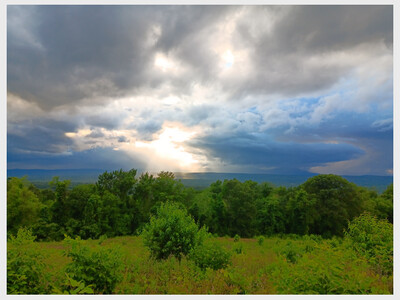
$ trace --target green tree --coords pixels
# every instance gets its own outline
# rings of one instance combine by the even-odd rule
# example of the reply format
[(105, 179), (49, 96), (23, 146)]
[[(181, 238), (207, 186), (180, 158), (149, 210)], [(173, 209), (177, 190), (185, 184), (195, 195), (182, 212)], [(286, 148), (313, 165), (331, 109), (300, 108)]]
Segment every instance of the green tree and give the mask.
[(105, 172), (98, 177), (98, 181), (96, 182), (96, 186), (101, 196), (107, 191), (113, 194), (118, 196), (125, 204), (129, 204), (128, 197), (133, 194), (134, 188), (137, 180), (135, 178), (137, 171), (138, 170), (132, 169), (128, 171), (123, 171), (121, 168), (120, 170), (111, 172)]
[[(133, 169), (125, 171), (122, 170), (110, 172), (112, 173), (105, 172), (98, 177), (98, 181), (96, 183), (96, 187), (102, 199), (103, 203), (111, 208), (113, 212), (110, 216), (113, 220), (114, 233), (111, 235), (125, 235), (133, 233), (138, 226), (139, 223), (142, 218), (139, 211), (137, 199), (134, 199), (134, 195), (137, 182), (136, 176), (137, 170)], [(118, 199), (109, 196), (111, 194), (118, 197)], [(116, 219), (114, 218), (115, 214), (119, 215)], [(103, 213), (107, 215), (107, 214), (103, 209)], [(108, 201), (112, 198), (112, 202)]]
[(30, 184), (26, 177), (20, 178), (13, 177), (7, 180), (7, 231), (11, 233), (16, 233), (20, 227), (27, 227), (29, 228), (39, 221), (39, 215), (43, 205), (40, 202), (36, 194), (29, 189)]
[(53, 222), (61, 226), (63, 226), (70, 217), (70, 213), (69, 206), (67, 200), (68, 188), (70, 184), (70, 180), (66, 180), (60, 181), (58, 176), (55, 176), (48, 184), (55, 189), (55, 201), (52, 206), (52, 212)]
[(83, 217), (83, 213), (89, 199), (96, 192), (94, 184), (81, 184), (76, 186), (69, 192), (68, 199), (68, 209), (71, 217), (77, 220), (81, 220)]
[(207, 220), (207, 224), (209, 227), (211, 232), (216, 233), (220, 236), (225, 235), (229, 233), (229, 227), (227, 213), (227, 208), (225, 203), (222, 199), (222, 194), (215, 194), (212, 199), (210, 205), (210, 214)]
[(209, 209), (206, 220), (206, 223), (209, 228), (211, 232), (215, 233), (221, 236), (228, 234), (227, 213), (226, 209), (226, 205), (222, 198), (221, 192), (222, 192), (222, 180), (218, 180), (215, 182), (211, 183), (210, 188), (209, 186), (210, 196)]
[(101, 197), (97, 194), (93, 194), (87, 201), (83, 211), (82, 220), (82, 226), (80, 229), (79, 236), (86, 239), (89, 238), (98, 238), (102, 234), (101, 229), (99, 225), (101, 218), (100, 212), (102, 207), (102, 201)]
[(151, 255), (157, 259), (167, 259), (170, 255), (174, 256), (180, 260), (183, 255), (187, 255), (191, 249), (200, 244), (201, 244), (204, 238), (204, 229), (200, 230), (191, 216), (187, 214), (187, 212), (183, 205), (175, 202), (165, 202), (160, 204), (157, 210), (157, 214), (153, 215), (142, 233), (144, 245), (149, 248)]
[(174, 173), (170, 172), (160, 171), (162, 172), (158, 173), (153, 186), (153, 194), (156, 202), (174, 201), (184, 203), (186, 198), (185, 188), (183, 184), (179, 181), (175, 179)]
[(347, 222), (351, 220), (362, 212), (363, 206), (362, 199), (358, 193), (356, 185), (337, 175), (318, 175), (308, 179), (301, 187), (305, 190), (309, 198), (315, 199), (315, 208), (318, 213), (312, 227), (310, 225), (310, 233), (323, 235), (327, 237), (330, 237), (334, 235), (343, 236), (344, 230), (347, 226)]
[(316, 202), (315, 198), (309, 197), (305, 191), (301, 188), (294, 189), (288, 189), (288, 195), (286, 205), (286, 222), (287, 232), (289, 233), (302, 234), (300, 235), (308, 234), (310, 229), (318, 213), (315, 206)]
[(264, 182), (259, 185), (258, 186), (258, 194), (259, 192), (258, 198), (264, 197), (264, 198), (269, 196), (273, 191), (274, 190), (273, 186), (269, 183), (268, 182)]
[(380, 217), (385, 218), (391, 223), (393, 223), (393, 183), (387, 187), (387, 188), (379, 197), (380, 201), (378, 201), (377, 205), (377, 209), (380, 213)]
[(223, 201), (226, 202), (228, 218), (230, 235), (238, 234), (244, 237), (252, 237), (255, 233), (254, 221), (256, 214), (256, 206), (255, 206), (257, 191), (257, 183), (253, 181), (247, 181), (242, 183), (236, 179), (231, 180), (225, 180), (223, 184), (221, 193)]
[(271, 194), (266, 198), (259, 199), (257, 202), (256, 222), (259, 233), (263, 234), (270, 235), (278, 233), (283, 233), (285, 230), (285, 220), (284, 209), (283, 204), (280, 197), (275, 194)]
[(136, 185), (134, 192), (134, 197), (139, 203), (140, 214), (142, 218), (140, 222), (148, 222), (150, 215), (150, 211), (155, 203), (154, 190), (154, 185), (156, 180), (154, 176), (146, 172), (146, 173), (141, 174)]

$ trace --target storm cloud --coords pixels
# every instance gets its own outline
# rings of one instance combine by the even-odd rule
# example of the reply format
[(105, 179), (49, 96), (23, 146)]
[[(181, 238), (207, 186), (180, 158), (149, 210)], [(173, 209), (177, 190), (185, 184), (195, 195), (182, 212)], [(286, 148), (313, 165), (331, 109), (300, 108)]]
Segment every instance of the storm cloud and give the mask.
[(67, 166), (86, 168), (102, 164), (110, 168), (140, 168), (147, 170), (242, 172), (288, 173), (312, 172), (346, 174), (391, 174), (393, 161), (393, 8), (389, 5), (238, 6), (110, 5), (7, 5), (7, 168), (63, 168)]

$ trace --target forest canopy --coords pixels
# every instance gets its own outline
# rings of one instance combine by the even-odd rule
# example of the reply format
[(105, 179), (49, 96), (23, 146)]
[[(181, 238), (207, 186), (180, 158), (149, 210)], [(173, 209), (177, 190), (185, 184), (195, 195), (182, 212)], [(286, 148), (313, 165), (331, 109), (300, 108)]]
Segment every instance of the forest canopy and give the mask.
[(213, 182), (208, 188), (197, 190), (184, 186), (182, 182), (176, 179), (174, 173), (162, 171), (156, 175), (144, 173), (137, 177), (137, 170), (133, 169), (126, 171), (120, 170), (99, 174), (96, 184), (80, 184), (70, 188), (70, 180), (61, 180), (55, 176), (46, 188), (39, 189), (25, 178), (10, 177), (7, 181), (7, 234), (16, 234), (20, 227), (30, 228), (39, 241), (61, 240), (65, 235), (87, 239), (95, 239), (105, 235), (109, 237), (140, 234), (160, 206), (166, 202), (175, 202), (188, 211), (199, 226), (205, 226), (212, 234), (220, 236), (230, 236), (253, 237), (258, 235), (293, 234), (305, 235), (314, 234), (328, 238), (334, 236), (342, 236), (350, 221), (366, 212), (378, 218), (393, 222), (393, 184), (389, 185), (383, 193), (379, 194), (372, 189), (358, 186), (337, 175), (316, 175), (297, 187), (276, 187), (267, 182), (261, 183), (249, 180), (242, 182), (236, 179)]

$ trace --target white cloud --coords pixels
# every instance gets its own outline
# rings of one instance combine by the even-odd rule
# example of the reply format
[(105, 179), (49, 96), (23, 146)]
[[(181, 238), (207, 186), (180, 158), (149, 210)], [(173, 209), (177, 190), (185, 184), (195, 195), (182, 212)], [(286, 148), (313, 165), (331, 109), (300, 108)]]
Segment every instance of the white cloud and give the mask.
[(372, 128), (377, 128), (378, 131), (382, 132), (386, 131), (390, 131), (393, 130), (393, 119), (391, 118), (387, 119), (379, 120), (373, 122), (371, 125)]
[[(224, 166), (220, 159), (207, 157), (204, 149), (187, 146), (194, 136), (179, 141), (166, 133), (174, 128), (195, 133), (196, 138), (234, 134), (246, 134), (255, 138), (260, 134), (269, 135), (275, 139), (294, 138), (299, 128), (318, 128), (341, 114), (348, 112), (370, 117), (371, 127), (384, 132), (392, 129), (389, 119), (393, 101), (393, 54), (390, 45), (390, 21), (376, 16), (390, 16), (389, 11), (375, 7), (363, 8), (372, 21), (364, 15), (351, 17), (358, 8), (351, 8), (349, 12), (340, 7), (238, 6), (213, 8), (208, 6), (178, 7), (148, 7), (114, 8), (110, 18), (106, 17), (107, 8), (96, 8), (98, 13), (106, 19), (100, 21), (93, 18), (89, 8), (71, 7), (69, 13), (80, 17), (71, 23), (71, 19), (65, 17), (62, 7), (28, 9), (23, 7), (14, 9), (8, 19), (9, 50), (8, 112), (9, 132), (22, 137), (24, 129), (15, 125), (19, 122), (31, 122), (36, 126), (43, 119), (62, 122), (58, 130), (62, 137), (57, 142), (73, 141), (72, 147), (79, 152), (97, 147), (120, 149), (133, 157), (142, 155), (151, 161), (152, 167), (172, 168), (179, 157), (188, 163), (181, 168), (201, 168), (212, 165)], [(341, 162), (316, 167), (321, 170), (345, 168)], [(80, 44), (73, 52), (66, 46), (70, 43)], [(58, 35), (49, 25), (59, 25)], [(38, 54), (47, 48), (49, 55)], [(365, 24), (357, 29), (353, 24)], [(361, 168), (365, 161), (353, 168)]]

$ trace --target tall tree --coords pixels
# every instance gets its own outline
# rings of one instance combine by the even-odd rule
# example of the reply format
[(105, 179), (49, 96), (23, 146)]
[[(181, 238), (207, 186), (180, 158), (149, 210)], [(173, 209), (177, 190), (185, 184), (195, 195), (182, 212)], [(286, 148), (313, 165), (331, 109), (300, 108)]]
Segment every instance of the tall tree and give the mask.
[(68, 186), (70, 185), (70, 180), (66, 180), (60, 181), (58, 176), (55, 176), (49, 184), (49, 185), (55, 189), (55, 195), (56, 199), (52, 206), (52, 212), (53, 222), (61, 226), (65, 225), (66, 221), (70, 218), (70, 212), (67, 201)]
[(254, 221), (256, 214), (256, 208), (255, 203), (257, 192), (257, 183), (253, 181), (247, 181), (242, 183), (236, 179), (231, 180), (225, 180), (222, 186), (222, 192), (221, 190), (222, 200), (226, 203), (230, 234), (233, 235), (238, 234), (243, 237), (250, 237), (254, 235), (255, 231)]
[(122, 200), (125, 205), (129, 206), (129, 202), (128, 200), (129, 196), (133, 194), (134, 188), (137, 180), (135, 178), (137, 171), (138, 170), (132, 169), (128, 171), (123, 171), (121, 168), (120, 170), (111, 172), (105, 172), (98, 177), (98, 181), (96, 182), (96, 186), (100, 194), (103, 195), (105, 191), (107, 191), (118, 196)]
[(42, 205), (36, 195), (29, 187), (31, 185), (29, 181), (25, 177), (21, 178), (12, 177), (7, 180), (7, 231), (14, 234), (17, 232), (20, 227), (30, 227), (36, 223), (39, 219), (39, 215)]
[(337, 175), (328, 174), (330, 175), (321, 174), (308, 179), (301, 187), (307, 192), (308, 196), (316, 200), (315, 207), (318, 214), (315, 221), (310, 229), (310, 233), (319, 234), (329, 237), (333, 235), (343, 236), (343, 232), (347, 225), (347, 223), (362, 212), (362, 199), (358, 194), (356, 185)]

